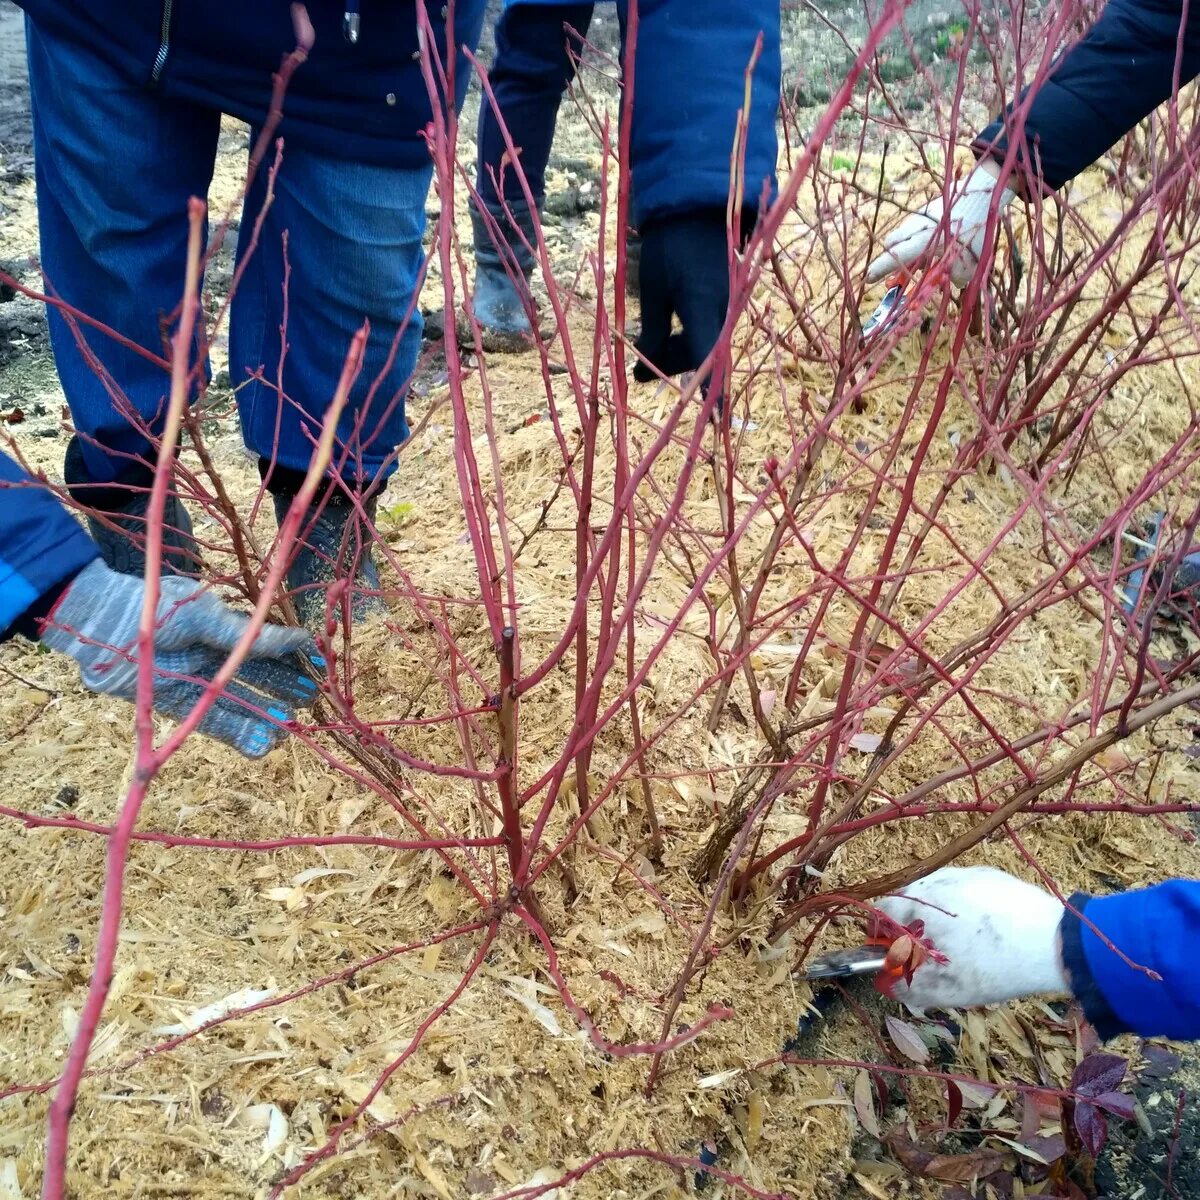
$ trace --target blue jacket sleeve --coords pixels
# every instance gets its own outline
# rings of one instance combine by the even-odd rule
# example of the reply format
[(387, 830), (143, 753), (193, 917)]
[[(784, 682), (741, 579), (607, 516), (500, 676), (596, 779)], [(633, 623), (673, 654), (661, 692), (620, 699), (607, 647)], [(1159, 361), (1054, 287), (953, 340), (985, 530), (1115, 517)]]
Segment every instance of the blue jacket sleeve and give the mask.
[[(1061, 926), (1064, 962), (1074, 990), (1088, 1018), (1104, 1040), (1125, 1032), (1187, 1040), (1200, 1039), (1200, 959), (1196, 956), (1200, 929), (1200, 881), (1175, 880), (1147, 889), (1094, 898), (1079, 894), (1072, 897), (1072, 906), (1086, 917), (1086, 922), (1068, 910)], [(1091, 923), (1132, 962), (1157, 973), (1158, 981), (1125, 963), (1086, 923)]]
[(640, 227), (657, 218), (700, 209), (724, 209), (730, 189), (731, 161), (739, 110), (745, 105), (745, 78), (759, 33), (763, 36), (762, 52), (753, 74), (745, 164), (744, 209), (757, 209), (765, 181), (774, 187), (777, 148), (775, 126), (781, 85), (780, 0), (640, 0), (635, 60), (631, 159), (634, 220)]
[[(1092, 163), (1171, 95), (1183, 10), (1182, 0), (1110, 0), (1089, 32), (1063, 54), (1030, 104), (1023, 128), (1025, 145), (1019, 149), (1017, 161), (1029, 192), (1058, 189)], [(1189, 3), (1180, 64), (1181, 87), (1200, 73), (1200, 6)], [(1015, 133), (1011, 109), (987, 127), (975, 141), (975, 153), (1003, 157)]]
[(12, 634), (15, 623), (33, 606), (99, 555), (95, 543), (46, 486), (37, 482), (6, 454), (0, 451), (0, 631), (5, 639)]

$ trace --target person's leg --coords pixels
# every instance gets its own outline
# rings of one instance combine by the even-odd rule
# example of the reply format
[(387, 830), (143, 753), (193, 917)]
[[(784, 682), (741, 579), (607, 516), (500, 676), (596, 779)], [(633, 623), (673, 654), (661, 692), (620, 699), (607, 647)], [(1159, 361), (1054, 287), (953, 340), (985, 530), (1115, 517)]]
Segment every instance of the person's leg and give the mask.
[(396, 468), (395, 449), (406, 438), (405, 397), (420, 349), (422, 319), (416, 302), (424, 260), (425, 205), (433, 167), (396, 168), (359, 164), (286, 148), (257, 244), (251, 255), (253, 232), (270, 179), (265, 163), (247, 198), (238, 247), (239, 265), (249, 257), (231, 309), (230, 369), (246, 444), (256, 454), (281, 518), (299, 487), (355, 334), (369, 322), (365, 355), (340, 420), (331, 474), (335, 481), (314, 505), (302, 534), (305, 544), (287, 575), (302, 619), (309, 625), (324, 623), (326, 583), (357, 574), (356, 616), (373, 607), (361, 593), (378, 590), (378, 578), (346, 490), (365, 491), (370, 514), (380, 487)]
[[(219, 113), (169, 102), (85, 46), (47, 34), (29, 18), (26, 27), (33, 121), (42, 266), (50, 293), (154, 355), (163, 356), (168, 319), (181, 303), (185, 274), (189, 196), (206, 196), (219, 132)], [(103, 513), (91, 525), (107, 561), (117, 569), (139, 574), (145, 559), (140, 543), (155, 450), (150, 439), (159, 431), (169, 388), (169, 371), (98, 330), (68, 319), (52, 304), (47, 315), (56, 364), (77, 433), (68, 450), (67, 482), (78, 501)], [(196, 566), (186, 510), (172, 497), (168, 515), (168, 566), (189, 570)]]
[[(496, 25), (496, 54), (489, 77), (498, 109), (515, 146), (520, 147), (520, 162), (538, 210), (543, 206), (546, 172), (561, 98), (574, 77), (578, 42), (570, 46), (566, 25), (584, 36), (590, 24), (594, 4), (516, 4), (505, 9)], [(484, 327), (500, 337), (519, 339), (532, 334), (524, 299), (505, 270), (506, 261), (518, 276), (529, 277), (535, 262), (525, 242), (533, 243), (533, 222), (518, 175), (506, 162), (506, 143), (496, 113), (486, 97), (481, 102), (477, 138), (477, 187), (484, 206), (498, 228), (499, 238), (479, 213), (472, 213), (477, 271), (473, 310)]]

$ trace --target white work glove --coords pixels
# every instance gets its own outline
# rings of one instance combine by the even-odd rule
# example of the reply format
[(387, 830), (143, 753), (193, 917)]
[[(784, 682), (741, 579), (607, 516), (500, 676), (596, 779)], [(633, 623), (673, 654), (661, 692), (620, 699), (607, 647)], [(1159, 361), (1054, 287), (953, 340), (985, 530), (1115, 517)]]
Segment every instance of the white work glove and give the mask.
[(929, 957), (914, 970), (911, 985), (901, 980), (889, 992), (918, 1014), (929, 1008), (958, 1008), (997, 1003), (1034, 994), (1068, 994), (1072, 991), (1060, 957), (1059, 930), (1064, 910), (1062, 904), (1048, 893), (993, 867), (943, 868), (907, 887), (902, 894), (880, 900), (877, 907), (898, 924), (907, 926), (920, 919), (924, 925), (923, 935), (948, 961), (942, 964)]
[[(926, 257), (932, 262), (946, 259), (952, 282), (957, 288), (965, 288), (973, 277), (984, 251), (984, 242), (990, 207), (999, 182), (981, 167), (976, 167), (960, 188), (951, 188), (952, 201), (948, 219), (943, 220), (944, 198), (940, 195), (909, 216), (882, 241), (886, 251), (871, 262), (867, 274), (867, 282), (875, 282)], [(1005, 185), (996, 201), (998, 212), (1002, 212), (1017, 194)], [(952, 244), (946, 245), (947, 232)]]

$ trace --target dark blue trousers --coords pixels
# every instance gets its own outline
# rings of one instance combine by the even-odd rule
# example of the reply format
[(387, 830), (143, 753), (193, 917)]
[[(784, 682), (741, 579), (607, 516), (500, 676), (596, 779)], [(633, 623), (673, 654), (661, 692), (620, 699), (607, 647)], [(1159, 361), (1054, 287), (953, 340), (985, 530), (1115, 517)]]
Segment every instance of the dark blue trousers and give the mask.
[[(498, 107), (515, 145), (520, 149), (520, 161), (539, 212), (545, 197), (545, 177), (561, 99), (575, 77), (575, 60), (591, 22), (595, 4), (513, 3), (504, 8), (495, 28), (496, 54), (489, 77)], [(494, 110), (485, 98), (481, 104), (477, 138), (477, 187), (487, 211), (496, 219), (516, 260), (527, 275), (534, 262), (518, 230), (528, 239), (532, 225), (520, 180), (504, 163), (505, 143)], [(487, 265), (502, 266), (502, 255), (477, 222), (476, 260)], [(623, 45), (625, 4), (616, 5)], [(505, 211), (506, 203), (515, 221), (510, 221)]]

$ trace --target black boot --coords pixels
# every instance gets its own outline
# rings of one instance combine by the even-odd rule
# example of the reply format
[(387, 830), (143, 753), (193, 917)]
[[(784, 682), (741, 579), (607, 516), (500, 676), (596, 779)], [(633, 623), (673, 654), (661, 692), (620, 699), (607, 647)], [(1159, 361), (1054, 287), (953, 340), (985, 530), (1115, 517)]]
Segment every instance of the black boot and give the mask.
[[(302, 519), (297, 544), (285, 578), (300, 623), (317, 633), (324, 630), (326, 622), (326, 589), (333, 580), (346, 578), (353, 564), (355, 572), (351, 598), (351, 620), (357, 624), (371, 614), (387, 612), (387, 608), (380, 594), (381, 582), (370, 549), (371, 533), (358, 517), (354, 504), (345, 495), (335, 492), (327, 500), (317, 502)], [(295, 496), (290, 492), (279, 492), (272, 497), (277, 519), (281, 526)], [(371, 524), (375, 522), (378, 504), (378, 494), (363, 501), (363, 506)], [(342, 617), (342, 605), (338, 603), (332, 615), (336, 620)]]
[[(144, 576), (146, 561), (146, 528), (153, 474), (146, 468), (139, 469), (137, 477), (112, 484), (94, 484), (89, 477), (82, 451), (77, 439), (73, 437), (68, 446), (64, 470), (65, 480), (72, 497), (87, 509), (88, 527), (106, 565), (122, 574)], [(174, 491), (168, 491), (164, 508), (161, 573), (194, 576), (200, 575), (203, 565), (187, 509)]]

